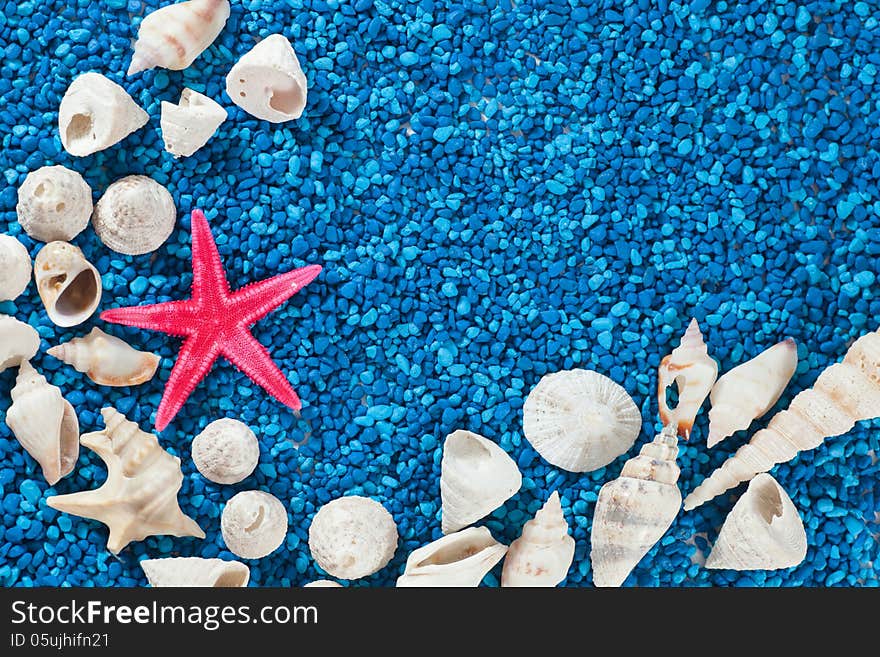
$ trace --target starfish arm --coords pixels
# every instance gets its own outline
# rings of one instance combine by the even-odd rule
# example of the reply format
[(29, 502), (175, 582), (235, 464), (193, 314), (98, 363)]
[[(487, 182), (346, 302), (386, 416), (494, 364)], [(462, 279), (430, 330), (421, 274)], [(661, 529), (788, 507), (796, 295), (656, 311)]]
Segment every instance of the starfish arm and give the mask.
[(179, 411), (199, 382), (207, 375), (218, 356), (219, 351), (215, 335), (208, 333), (203, 333), (192, 336), (184, 342), (166, 385), (164, 393), (158, 409), (155, 424), (158, 431), (163, 431)]
[(192, 247), (192, 264), (193, 274), (192, 289), (194, 298), (216, 303), (222, 296), (229, 294), (229, 287), (216, 244), (211, 232), (207, 219), (201, 210), (193, 210), (191, 217)]
[(223, 355), (236, 367), (278, 400), (292, 409), (297, 410), (301, 409), (301, 401), (285, 376), (275, 364), (264, 346), (258, 342), (248, 330), (242, 328), (223, 343), (222, 347)]
[(197, 314), (191, 299), (136, 307), (124, 307), (106, 310), (99, 315), (102, 320), (112, 323), (136, 327), (149, 330), (160, 331), (171, 335), (182, 336), (188, 335), (186, 328)]
[(232, 302), (236, 307), (238, 315), (248, 327), (279, 306), (315, 279), (322, 270), (321, 265), (310, 265), (261, 281), (246, 286), (236, 291), (232, 296)]

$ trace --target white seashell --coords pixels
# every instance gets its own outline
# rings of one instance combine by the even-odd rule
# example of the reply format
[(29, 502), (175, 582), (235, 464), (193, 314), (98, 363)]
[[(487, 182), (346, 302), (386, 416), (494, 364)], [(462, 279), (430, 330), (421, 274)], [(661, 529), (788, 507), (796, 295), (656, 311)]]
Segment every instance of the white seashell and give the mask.
[(230, 71), (226, 79), (226, 91), (232, 101), (250, 115), (274, 123), (279, 123), (300, 118), (307, 103), (307, 81), (295, 52), (289, 41), (282, 34), (273, 34), (260, 42), (241, 58)]
[(103, 522), (110, 530), (107, 548), (115, 554), (132, 542), (154, 535), (193, 536), (204, 539), (205, 534), (194, 520), (183, 513), (178, 504), (177, 495), (183, 480), (179, 458), (173, 456), (161, 448), (155, 435), (143, 431), (115, 409), (107, 407), (101, 411), (106, 427), (103, 431), (82, 435), (80, 443), (95, 452), (105, 463), (107, 468), (107, 479), (100, 488), (47, 498), (50, 508)]
[(396, 587), (477, 587), (486, 575), (504, 556), (508, 548), (494, 539), (486, 527), (471, 527), (445, 536), (413, 551), (407, 559), (404, 573), (397, 581)]
[(52, 385), (25, 360), (21, 364), (15, 385), (11, 391), (12, 403), (6, 414), (6, 422), (21, 445), (41, 466), (44, 478), (52, 486), (72, 471), (79, 455), (79, 423), (74, 409), (62, 396), (60, 389)]
[(191, 0), (161, 7), (147, 15), (140, 24), (131, 64), (127, 72), (128, 76), (157, 67), (173, 70), (183, 70), (190, 66), (195, 59), (211, 45), (223, 29), (230, 15), (230, 5), (228, 0)]
[(591, 558), (594, 582), (597, 587), (616, 587), (621, 585), (635, 566), (672, 525), (681, 505), (681, 496), (676, 483), (680, 473), (675, 461), (678, 451), (675, 425), (668, 425), (654, 440), (641, 448), (640, 454), (625, 463), (619, 478), (603, 485), (600, 490), (595, 510), (591, 538)]
[(221, 516), (221, 532), (227, 548), (239, 557), (250, 559), (258, 559), (269, 555), (282, 545), (288, 532), (288, 518), (286, 509), (278, 498), (266, 492), (255, 490), (248, 490), (237, 493), (226, 503)]
[[(709, 355), (696, 319), (692, 319), (677, 348), (662, 359), (658, 372), (658, 400), (660, 416), (664, 427), (673, 424), (677, 425), (678, 436), (688, 439), (698, 412), (716, 381), (718, 368), (716, 363)], [(667, 388), (674, 383), (678, 386), (678, 404), (674, 409), (670, 409), (667, 402)]]
[(73, 81), (62, 99), (59, 109), (59, 131), (62, 144), (67, 152), (75, 156), (83, 157), (111, 147), (148, 123), (150, 117), (121, 86), (98, 73), (90, 72), (79, 76)]
[(750, 570), (773, 570), (796, 566), (804, 560), (807, 550), (807, 539), (804, 526), (796, 508), (787, 494), (770, 474), (760, 473), (752, 479), (746, 491), (738, 501), (726, 518), (711, 552), (705, 563), (706, 568), (715, 569)]
[(503, 449), (493, 442), (475, 433), (459, 430), (447, 436), (443, 452), (440, 483), (442, 511), (442, 532), (446, 534), (456, 531), (484, 517), (502, 505), (519, 490), (522, 484), (522, 476), (515, 462)]
[(59, 327), (71, 327), (82, 323), (92, 316), (99, 304), (102, 296), (102, 283), (100, 274), (92, 264), (87, 261), (79, 248), (69, 243), (55, 241), (44, 246), (36, 256), (34, 264), (34, 275), (38, 293), (46, 309), (49, 319)]
[(164, 186), (146, 176), (134, 175), (118, 180), (109, 186), (95, 207), (92, 223), (96, 233), (103, 243), (116, 252), (129, 255), (140, 255), (157, 250), (170, 236), (175, 226), (177, 212), (172, 196)]
[(554, 491), (543, 507), (524, 525), (522, 535), (510, 545), (503, 567), (501, 583), (502, 587), (554, 587), (565, 579), (573, 561), (575, 549), (575, 542), (568, 532), (568, 526), (563, 514), (558, 492)]
[(212, 421), (192, 442), (192, 457), (198, 471), (210, 481), (221, 484), (232, 484), (240, 482), (252, 474), (258, 463), (260, 451), (258, 440), (251, 429), (240, 421), (228, 418)]
[(250, 573), (248, 566), (239, 562), (213, 558), (209, 559), (194, 557), (178, 557), (141, 560), (140, 565), (152, 587), (200, 587), (223, 588), (246, 587), (249, 581)]
[(36, 330), (27, 324), (7, 315), (0, 314), (0, 372), (15, 366), (34, 357), (40, 346), (40, 337)]
[(185, 87), (178, 105), (162, 100), (160, 126), (166, 150), (176, 157), (189, 157), (206, 144), (227, 117), (227, 111), (211, 98)]
[(523, 410), (523, 432), (536, 451), (551, 464), (571, 472), (588, 472), (605, 466), (632, 447), (641, 429), (641, 416), (638, 408), (624, 388), (609, 378), (591, 370), (575, 369), (545, 375), (527, 397)]
[(357, 496), (346, 496), (332, 501), (322, 506), (313, 518), (309, 531), (309, 548), (312, 556), (321, 568), (334, 577), (350, 580), (368, 576), (384, 568), (391, 560), (397, 547), (398, 535), (396, 523), (390, 513), (379, 503), (369, 498)]
[(27, 234), (34, 239), (45, 242), (56, 241), (70, 241), (84, 230), (87, 226), (93, 210), (92, 190), (80, 174), (62, 166), (47, 166), (30, 172), (18, 190), (18, 202), (16, 208), (18, 221)]
[(10, 235), (0, 235), (0, 301), (14, 300), (22, 294), (29, 284), (31, 277), (31, 260), (27, 248), (17, 239)]
[(318, 580), (305, 584), (303, 588), (343, 588), (342, 585), (337, 582), (331, 580), (321, 579), (323, 580)]
[(108, 334), (96, 327), (84, 338), (75, 338), (66, 343), (50, 348), (47, 353), (72, 366), (78, 371), (84, 373), (97, 384), (115, 387), (139, 385), (153, 378), (161, 358), (154, 353), (138, 351), (119, 338)]
[(719, 378), (710, 392), (711, 407), (709, 414), (709, 434), (707, 444), (710, 448), (740, 430), (747, 429), (753, 420), (761, 417), (776, 403), (796, 370), (798, 358), (795, 340), (787, 338), (752, 359), (732, 369)]

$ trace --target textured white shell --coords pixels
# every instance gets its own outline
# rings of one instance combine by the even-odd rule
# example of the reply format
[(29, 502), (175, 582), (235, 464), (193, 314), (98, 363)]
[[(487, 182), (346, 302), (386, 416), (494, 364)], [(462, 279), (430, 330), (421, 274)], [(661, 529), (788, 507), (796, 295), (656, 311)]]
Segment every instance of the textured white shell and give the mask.
[(0, 301), (14, 300), (22, 294), (29, 284), (31, 277), (31, 259), (26, 247), (17, 239), (10, 235), (0, 235)]
[(526, 437), (538, 453), (551, 464), (571, 472), (587, 472), (603, 467), (625, 452), (634, 444), (641, 427), (641, 416), (639, 410), (624, 388), (609, 378), (592, 370), (574, 369), (545, 375), (528, 395), (523, 410), (523, 430)]
[(304, 588), (343, 588), (342, 585), (337, 582), (330, 580), (323, 579), (313, 581), (304, 585)]
[(96, 384), (116, 387), (139, 385), (153, 378), (161, 359), (154, 353), (138, 351), (119, 338), (108, 334), (95, 326), (87, 336), (73, 339), (63, 344), (50, 348), (47, 353), (74, 367), (77, 371), (85, 373)]
[(59, 131), (62, 144), (67, 152), (75, 156), (84, 157), (112, 146), (143, 126), (149, 121), (149, 116), (120, 85), (97, 73), (90, 72), (81, 75), (74, 80), (62, 99), (59, 110)]
[(248, 566), (239, 562), (213, 558), (209, 559), (194, 557), (176, 557), (173, 558), (149, 559), (141, 561), (140, 565), (152, 587), (204, 587), (221, 588), (246, 587), (249, 581), (250, 573)]
[(71, 327), (82, 323), (92, 316), (99, 304), (102, 296), (102, 283), (100, 274), (94, 266), (86, 260), (81, 250), (72, 244), (56, 241), (48, 244), (39, 251), (34, 262), (34, 275), (38, 293), (52, 322), (61, 327)]
[(324, 571), (337, 578), (351, 580), (371, 575), (386, 566), (393, 556), (397, 546), (398, 538), (397, 526), (391, 514), (379, 503), (369, 498), (357, 496), (346, 496), (327, 503), (315, 514), (309, 529), (309, 549), (316, 562)]
[(286, 509), (278, 498), (266, 492), (253, 490), (239, 492), (226, 503), (221, 516), (221, 532), (227, 548), (239, 557), (250, 559), (258, 559), (269, 555), (281, 546), (286, 537), (288, 529), (288, 518)]
[(807, 553), (807, 538), (803, 523), (791, 499), (771, 475), (762, 473), (751, 480), (747, 490), (737, 502), (725, 520), (714, 546), (706, 561), (706, 569), (769, 570), (793, 567), (802, 562)]
[(213, 99), (185, 87), (178, 105), (162, 100), (160, 126), (166, 150), (176, 157), (187, 157), (192, 155), (207, 143), (227, 117), (227, 111)]
[(443, 452), (440, 483), (442, 510), (442, 532), (446, 534), (456, 531), (491, 513), (517, 492), (522, 484), (522, 476), (515, 462), (503, 449), (493, 442), (475, 433), (459, 430), (447, 436)]
[(134, 175), (120, 179), (109, 186), (95, 207), (92, 223), (98, 236), (104, 244), (114, 251), (129, 255), (139, 255), (155, 251), (167, 240), (175, 227), (177, 211), (172, 196), (164, 186), (146, 176)]
[(90, 187), (79, 173), (62, 166), (46, 166), (29, 173), (18, 190), (18, 202), (16, 208), (18, 221), (27, 234), (36, 240), (47, 242), (52, 241), (70, 241), (86, 228), (93, 210), (92, 191)]
[(568, 525), (564, 517), (558, 492), (554, 491), (543, 507), (525, 525), (521, 536), (510, 545), (503, 567), (501, 583), (502, 587), (554, 587), (565, 579), (573, 561), (575, 549), (575, 541), (568, 533)]
[(211, 422), (192, 442), (192, 457), (198, 471), (209, 480), (221, 484), (232, 484), (240, 482), (252, 474), (258, 462), (260, 452), (258, 440), (251, 429), (239, 420), (224, 418)]
[(477, 587), (485, 576), (504, 556), (508, 548), (494, 539), (486, 527), (471, 527), (445, 536), (413, 551), (407, 559), (404, 573), (397, 580), (396, 587)]
[(273, 34), (256, 45), (237, 62), (226, 77), (226, 91), (232, 101), (250, 115), (274, 123), (279, 123), (300, 118), (307, 103), (307, 81), (295, 52), (289, 41), (282, 34)]
[(34, 357), (40, 346), (40, 336), (33, 327), (10, 316), (0, 314), (0, 372), (15, 366)]

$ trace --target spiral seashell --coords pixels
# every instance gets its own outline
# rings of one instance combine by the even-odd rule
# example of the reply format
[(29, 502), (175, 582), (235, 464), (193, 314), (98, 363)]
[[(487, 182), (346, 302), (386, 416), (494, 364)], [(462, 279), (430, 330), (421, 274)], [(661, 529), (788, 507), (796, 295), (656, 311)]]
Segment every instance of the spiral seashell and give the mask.
[(155, 354), (137, 350), (119, 338), (108, 334), (95, 327), (86, 337), (73, 339), (66, 343), (50, 348), (47, 353), (72, 366), (78, 371), (84, 373), (97, 384), (115, 387), (140, 385), (153, 378), (160, 362), (160, 357)]
[(31, 277), (31, 260), (27, 248), (17, 239), (10, 235), (0, 235), (0, 301), (14, 300), (22, 294), (29, 284)]
[(793, 399), (788, 409), (776, 414), (765, 429), (759, 431), (729, 459), (686, 497), (684, 505), (685, 510), (693, 509), (762, 472), (767, 472), (776, 465), (792, 460), (800, 451), (813, 449), (821, 445), (825, 438), (849, 432), (858, 421), (880, 417), (880, 334), (874, 332), (862, 336), (848, 350), (842, 362), (830, 366), (820, 374), (813, 387), (802, 391)]
[(12, 367), (19, 366), (22, 362), (27, 361), (34, 357), (40, 346), (40, 336), (33, 327), (7, 315), (0, 314), (0, 372)]
[(516, 464), (509, 455), (495, 443), (475, 433), (459, 430), (447, 436), (443, 452), (440, 483), (442, 511), (442, 532), (446, 534), (456, 531), (491, 513), (517, 492), (522, 484), (522, 476)]
[(228, 116), (226, 110), (212, 99), (189, 88), (184, 88), (178, 105), (162, 100), (160, 126), (166, 150), (176, 157), (189, 157), (204, 146)]
[(303, 588), (343, 588), (342, 585), (337, 582), (330, 580), (323, 579), (317, 580), (305, 584)]
[(173, 70), (183, 70), (190, 66), (195, 59), (211, 45), (223, 29), (230, 15), (230, 5), (228, 0), (190, 0), (163, 7), (147, 15), (141, 22), (130, 67), (127, 72), (128, 76), (157, 67)]
[(503, 567), (501, 583), (502, 587), (554, 587), (565, 579), (573, 561), (575, 549), (575, 542), (568, 532), (568, 527), (563, 514), (558, 492), (554, 491), (543, 507), (524, 525), (522, 535), (510, 545)]
[(90, 187), (80, 174), (62, 166), (46, 166), (29, 173), (18, 190), (18, 202), (16, 208), (18, 221), (27, 234), (36, 240), (47, 242), (54, 241), (70, 241), (84, 230), (87, 226), (93, 210), (92, 191)]
[(90, 72), (81, 75), (74, 80), (63, 97), (59, 109), (59, 132), (63, 147), (71, 155), (83, 157), (111, 147), (148, 123), (149, 116), (120, 85), (97, 73)]
[(192, 442), (192, 457), (198, 471), (210, 481), (221, 484), (234, 484), (242, 481), (252, 474), (259, 460), (260, 448), (256, 437), (251, 429), (240, 421), (228, 418), (223, 418), (210, 423)]
[(48, 244), (39, 251), (34, 262), (34, 275), (38, 293), (52, 322), (61, 327), (71, 327), (82, 323), (92, 316), (99, 304), (102, 296), (102, 283), (100, 274), (94, 266), (86, 260), (81, 250), (72, 244), (56, 241)]
[(404, 573), (397, 580), (396, 587), (477, 587), (486, 575), (504, 556), (508, 548), (494, 539), (486, 527), (471, 527), (447, 535), (412, 552), (407, 559)]
[(681, 496), (676, 483), (680, 473), (676, 460), (678, 451), (675, 425), (668, 425), (654, 440), (641, 448), (640, 454), (625, 463), (619, 478), (605, 484), (600, 490), (595, 510), (591, 538), (591, 558), (594, 582), (597, 587), (617, 587), (623, 583), (631, 571), (671, 526), (681, 506)]
[(639, 410), (625, 389), (609, 378), (591, 370), (575, 369), (545, 375), (527, 397), (523, 410), (523, 432), (536, 451), (551, 464), (571, 472), (588, 472), (605, 466), (632, 447), (641, 429), (641, 416)]
[(173, 558), (147, 559), (141, 561), (140, 565), (152, 587), (199, 587), (222, 588), (247, 587), (250, 575), (250, 571), (247, 565), (236, 561), (229, 561), (215, 558), (209, 559), (194, 557), (177, 557)]
[(96, 520), (108, 526), (110, 531), (107, 548), (116, 555), (131, 542), (155, 535), (192, 536), (204, 538), (205, 534), (193, 519), (183, 514), (178, 504), (177, 495), (183, 480), (179, 458), (173, 456), (161, 448), (155, 435), (143, 431), (115, 409), (107, 407), (101, 411), (106, 427), (103, 431), (82, 435), (80, 443), (93, 451), (106, 463), (107, 479), (100, 488), (47, 498), (47, 504), (56, 510)]
[(226, 77), (226, 91), (232, 101), (251, 116), (274, 123), (279, 123), (300, 118), (307, 103), (307, 81), (295, 52), (289, 41), (282, 34), (273, 34), (257, 44), (236, 63)]
[(74, 409), (62, 396), (60, 389), (52, 385), (25, 360), (21, 364), (15, 385), (11, 391), (12, 403), (6, 414), (6, 423), (24, 449), (40, 464), (44, 478), (52, 486), (72, 471), (79, 455), (79, 423)]
[(116, 252), (129, 255), (140, 255), (157, 250), (170, 236), (175, 226), (177, 212), (172, 196), (164, 186), (146, 176), (134, 175), (120, 179), (109, 186), (95, 207), (92, 223), (96, 233), (103, 243)]
[(249, 559), (259, 559), (270, 554), (280, 547), (286, 538), (288, 527), (287, 510), (278, 498), (266, 492), (255, 490), (246, 490), (238, 493), (227, 502), (221, 514), (221, 532), (227, 548), (239, 557)]
[(711, 408), (709, 412), (709, 434), (707, 444), (709, 448), (740, 430), (747, 429), (753, 420), (761, 417), (776, 403), (797, 368), (797, 348), (794, 340), (789, 338), (762, 352), (754, 358), (734, 368), (719, 378), (710, 392)]

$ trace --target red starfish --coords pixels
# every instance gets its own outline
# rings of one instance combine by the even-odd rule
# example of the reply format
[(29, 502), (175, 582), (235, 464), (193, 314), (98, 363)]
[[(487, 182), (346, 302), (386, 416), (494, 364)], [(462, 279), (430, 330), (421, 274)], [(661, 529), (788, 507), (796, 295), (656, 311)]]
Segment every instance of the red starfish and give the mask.
[(284, 375), (273, 362), (266, 348), (253, 337), (249, 328), (308, 284), (321, 272), (321, 265), (311, 265), (255, 283), (231, 293), (206, 217), (199, 209), (192, 212), (192, 262), (193, 268), (192, 297), (187, 300), (137, 307), (118, 308), (105, 311), (100, 316), (104, 321), (158, 331), (185, 338), (170, 376), (156, 416), (156, 429), (162, 431), (176, 415), (196, 386), (207, 374), (219, 356), (223, 356), (278, 400), (295, 410), (301, 409), (301, 401)]

